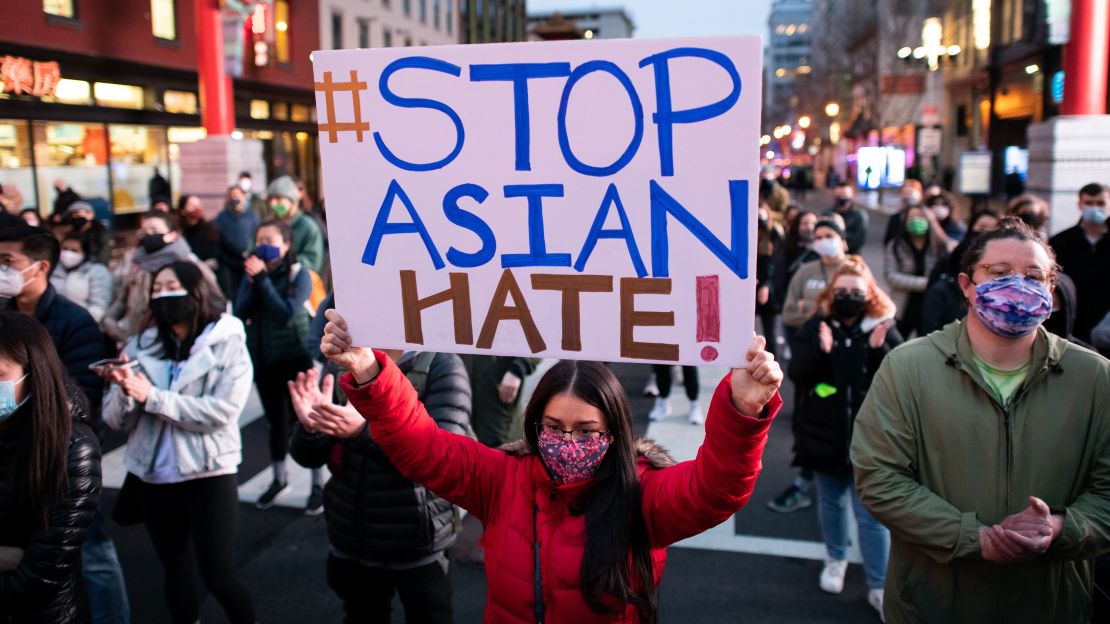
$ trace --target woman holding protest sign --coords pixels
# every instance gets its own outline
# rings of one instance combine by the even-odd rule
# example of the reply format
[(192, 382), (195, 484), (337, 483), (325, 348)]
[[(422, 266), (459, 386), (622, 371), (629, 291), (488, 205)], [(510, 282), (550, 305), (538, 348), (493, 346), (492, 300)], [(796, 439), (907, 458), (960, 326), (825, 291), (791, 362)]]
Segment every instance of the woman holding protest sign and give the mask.
[(659, 584), (668, 545), (718, 525), (747, 502), (753, 489), (770, 425), (782, 402), (777, 393), (783, 374), (759, 336), (747, 350), (747, 368), (735, 370), (720, 383), (709, 406), (705, 441), (696, 460), (677, 464), (650, 440), (634, 440), (627, 397), (610, 369), (598, 363), (564, 361), (551, 368), (540, 381), (525, 411), (524, 439), (497, 450), (436, 427), (399, 370), (383, 353), (353, 346), (346, 321), (334, 310), (328, 310), (322, 353), (348, 372), (340, 381), (352, 405), (368, 420), (375, 441), (403, 474), (474, 514), (486, 524), (485, 544), (488, 582), (487, 619), (503, 621), (656, 622)]

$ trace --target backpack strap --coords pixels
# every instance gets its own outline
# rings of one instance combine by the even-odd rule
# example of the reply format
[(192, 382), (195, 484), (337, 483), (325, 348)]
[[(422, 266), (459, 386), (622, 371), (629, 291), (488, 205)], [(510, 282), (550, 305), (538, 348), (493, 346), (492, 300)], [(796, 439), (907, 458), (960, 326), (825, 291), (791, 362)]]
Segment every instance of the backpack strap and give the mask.
[(436, 354), (435, 352), (418, 352), (413, 358), (412, 364), (408, 371), (405, 375), (413, 386), (417, 393), (419, 401), (424, 401), (426, 397), (427, 385), (429, 373), (431, 366)]

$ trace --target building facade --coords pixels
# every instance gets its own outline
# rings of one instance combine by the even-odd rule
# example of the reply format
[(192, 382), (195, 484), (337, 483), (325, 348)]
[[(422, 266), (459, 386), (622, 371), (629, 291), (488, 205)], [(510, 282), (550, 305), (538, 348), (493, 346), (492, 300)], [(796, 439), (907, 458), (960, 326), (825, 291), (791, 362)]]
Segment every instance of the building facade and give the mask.
[(800, 116), (800, 86), (813, 71), (811, 52), (813, 28), (813, 0), (774, 0), (769, 18), (769, 36), (765, 53), (764, 108), (765, 131), (773, 126), (789, 123)]
[(320, 0), (319, 42), (323, 49), (420, 46), (454, 44), (461, 41), (459, 0)]
[(459, 0), (461, 12), (461, 43), (487, 43), (524, 41), (527, 37), (527, 17), (526, 0)]
[[(564, 18), (575, 23), (585, 39), (601, 39), (630, 38), (634, 36), (635, 25), (632, 19), (624, 9), (619, 7), (610, 8), (595, 8), (580, 10), (562, 10), (558, 12)], [(538, 25), (552, 19), (556, 12), (544, 12), (532, 13), (528, 14), (528, 29), (531, 34)]]
[[(48, 212), (54, 199), (53, 181), (60, 179), (120, 220), (146, 210), (151, 202), (147, 186), (156, 169), (171, 182), (175, 196), (190, 189), (180, 189), (179, 145), (203, 139), (197, 78), (197, 55), (193, 0), (10, 0), (0, 4), (0, 21), (8, 26), (0, 35), (0, 184), (18, 187), (27, 206)], [(231, 137), (261, 139), (269, 177), (287, 172), (301, 177), (312, 194), (318, 187), (318, 154), (310, 53), (319, 47), (318, 0), (270, 0), (225, 17), (226, 66), (234, 81), (236, 130)]]

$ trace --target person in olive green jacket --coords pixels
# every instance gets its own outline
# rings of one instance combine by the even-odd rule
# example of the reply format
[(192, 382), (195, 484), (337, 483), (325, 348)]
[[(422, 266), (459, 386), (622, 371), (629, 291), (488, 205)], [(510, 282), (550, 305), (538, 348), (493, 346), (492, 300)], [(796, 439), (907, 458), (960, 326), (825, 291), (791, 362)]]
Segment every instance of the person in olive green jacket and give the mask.
[(472, 355), (463, 357), (471, 381), (472, 397), (472, 424), (478, 440), (488, 446), (496, 448), (504, 444), (518, 440), (522, 435), (521, 427), (523, 383), (526, 377), (534, 372), (541, 359), (536, 358), (526, 358)]
[(1110, 361), (1047, 332), (1040, 325), (1052, 310), (1053, 253), (1029, 227), (1010, 217), (972, 243), (961, 264), (960, 285), (972, 308), (967, 318), (892, 351), (881, 366), (856, 421), (851, 455), (861, 502), (891, 531), (892, 545), (886, 584), (885, 613), (887, 623), (1091, 622), (1093, 558), (1110, 551)]

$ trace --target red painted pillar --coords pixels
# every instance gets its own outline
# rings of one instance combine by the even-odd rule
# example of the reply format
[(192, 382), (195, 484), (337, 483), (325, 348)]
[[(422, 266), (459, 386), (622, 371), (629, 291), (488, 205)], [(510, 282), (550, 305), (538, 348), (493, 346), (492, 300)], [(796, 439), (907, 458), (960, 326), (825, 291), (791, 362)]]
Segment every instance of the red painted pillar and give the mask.
[(208, 136), (228, 136), (235, 128), (234, 102), (231, 78), (225, 73), (222, 16), (218, 0), (194, 0), (196, 18), (198, 73), (202, 123), (206, 130)]
[(1110, 67), (1110, 0), (1073, 0), (1070, 29), (1070, 41), (1067, 46), (1065, 61), (1065, 95), (1061, 110), (1061, 115), (1106, 115), (1107, 78)]

